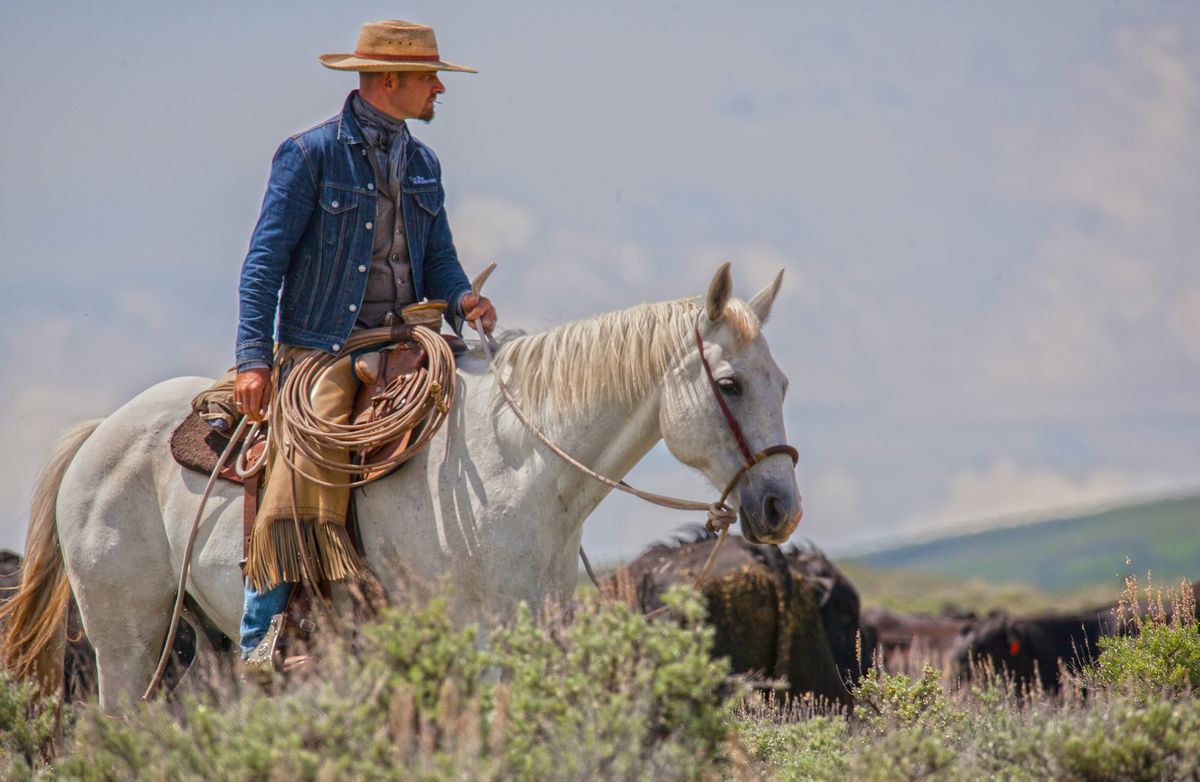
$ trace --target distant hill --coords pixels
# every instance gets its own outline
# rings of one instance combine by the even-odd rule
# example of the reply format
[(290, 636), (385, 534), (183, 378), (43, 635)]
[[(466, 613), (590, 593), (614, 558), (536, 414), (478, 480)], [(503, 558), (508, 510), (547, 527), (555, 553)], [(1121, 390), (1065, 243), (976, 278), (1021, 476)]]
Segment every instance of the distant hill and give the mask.
[(1064, 591), (1105, 584), (1119, 590), (1124, 575), (1136, 574), (1143, 583), (1147, 569), (1152, 571), (1156, 585), (1173, 587), (1179, 579), (1200, 580), (1200, 496), (1159, 500), (1070, 518), (1055, 519), (940, 538), (847, 558), (849, 562), (876, 568), (902, 569), (965, 579), (1034, 585), (1047, 590)]

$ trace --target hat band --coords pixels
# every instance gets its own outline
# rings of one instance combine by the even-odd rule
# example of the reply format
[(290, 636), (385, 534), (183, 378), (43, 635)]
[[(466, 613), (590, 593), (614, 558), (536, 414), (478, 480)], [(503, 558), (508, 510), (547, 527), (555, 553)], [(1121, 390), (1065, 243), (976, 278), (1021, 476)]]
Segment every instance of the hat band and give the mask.
[(393, 62), (411, 62), (415, 61), (426, 62), (435, 62), (440, 60), (440, 54), (426, 55), (400, 55), (367, 53), (355, 51), (354, 56), (358, 58), (378, 60)]

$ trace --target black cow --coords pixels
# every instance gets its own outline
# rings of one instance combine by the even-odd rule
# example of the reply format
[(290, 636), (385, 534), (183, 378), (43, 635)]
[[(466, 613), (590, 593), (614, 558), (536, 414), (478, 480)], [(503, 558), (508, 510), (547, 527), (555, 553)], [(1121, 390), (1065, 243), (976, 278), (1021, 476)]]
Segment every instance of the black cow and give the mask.
[[(789, 695), (798, 696), (808, 693), (849, 706), (853, 701), (839, 672), (821, 618), (816, 590), (792, 567), (777, 546), (751, 544), (739, 536), (728, 535), (700, 588), (707, 604), (709, 622), (715, 629), (713, 655), (728, 657), (734, 672), (787, 680)], [(693, 583), (713, 549), (715, 536), (702, 534), (696, 539), (652, 546), (627, 567), (640, 609), (648, 613), (661, 607), (661, 595), (675, 583)]]
[(873, 663), (878, 638), (874, 630), (862, 623), (860, 596), (853, 584), (819, 549), (811, 545), (807, 550), (794, 545), (782, 551), (789, 566), (811, 585), (817, 594), (823, 627), (828, 638), (834, 659), (844, 680), (856, 684)]
[[(958, 672), (968, 678), (976, 666), (984, 662), (996, 671), (1011, 677), (1016, 685), (1026, 688), (1036, 682), (1047, 692), (1056, 693), (1061, 689), (1060, 670), (1063, 665), (1069, 671), (1079, 670), (1083, 665), (1094, 662), (1100, 653), (1099, 639), (1108, 635), (1136, 632), (1139, 625), (1122, 620), (1117, 605), (1110, 605), (1074, 614), (1049, 614), (1016, 619), (1001, 611), (994, 611), (984, 620), (964, 633), (955, 654)], [(1191, 589), (1196, 605), (1196, 619), (1200, 621), (1200, 582), (1193, 582)], [(1144, 618), (1146, 606), (1139, 606), (1138, 611)], [(1175, 608), (1167, 605), (1168, 619)]]
[(1069, 671), (1078, 670), (1084, 665), (1094, 662), (1101, 650), (1098, 643), (1101, 638), (1121, 631), (1122, 627), (1112, 606), (1073, 614), (1049, 614), (1016, 619), (1003, 611), (994, 611), (963, 635), (955, 655), (958, 672), (967, 679), (982, 664), (1010, 678), (1017, 687), (1025, 690), (1036, 682), (1044, 692), (1059, 693), (1062, 683), (1061, 672), (1064, 667)]

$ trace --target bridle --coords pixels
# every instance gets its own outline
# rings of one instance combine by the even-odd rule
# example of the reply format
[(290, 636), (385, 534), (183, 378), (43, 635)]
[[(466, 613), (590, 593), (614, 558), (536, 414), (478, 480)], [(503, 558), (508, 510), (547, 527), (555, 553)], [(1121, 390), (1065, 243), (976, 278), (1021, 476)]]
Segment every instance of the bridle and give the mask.
[(794, 466), (798, 464), (799, 456), (797, 449), (787, 444), (779, 444), (770, 446), (752, 454), (739, 424), (725, 399), (706, 356), (703, 340), (700, 331), (700, 327), (703, 310), (697, 316), (693, 330), (700, 360), (710, 387), (728, 426), (744, 459), (744, 463), (731, 479), (721, 497), (721, 505), (749, 470), (767, 457), (779, 454), (784, 454), (790, 457)]
[[(633, 495), (658, 506), (684, 510), (698, 510), (707, 512), (706, 529), (719, 532), (718, 540), (693, 585), (697, 589), (705, 578), (736, 516), (734, 511), (725, 503), (729, 496), (751, 469), (768, 457), (781, 454), (789, 456), (795, 466), (800, 456), (795, 448), (786, 444), (773, 445), (752, 454), (740, 426), (724, 398), (706, 356), (700, 326), (704, 311), (703, 307), (697, 315), (693, 330), (701, 363), (711, 389), (745, 462), (732, 476), (718, 500), (708, 503), (656, 494), (635, 488), (622, 480), (618, 481), (603, 475), (583, 464), (560, 448), (530, 419), (504, 381), (494, 359), (494, 342), (478, 320), (473, 324), (480, 338), (480, 344), (496, 382), (511, 409), (544, 445), (566, 462), (589, 477), (612, 488)], [(476, 277), (472, 284), (472, 292), (478, 296), (483, 284), (496, 266), (492, 263)], [(592, 571), (586, 555), (581, 546), (580, 555), (594, 584), (600, 588), (598, 580)]]

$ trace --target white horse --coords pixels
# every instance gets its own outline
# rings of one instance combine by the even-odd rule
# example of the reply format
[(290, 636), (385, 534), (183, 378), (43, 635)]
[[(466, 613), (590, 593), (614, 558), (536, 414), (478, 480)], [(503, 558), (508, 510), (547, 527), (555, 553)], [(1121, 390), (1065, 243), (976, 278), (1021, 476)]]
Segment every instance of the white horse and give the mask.
[[(207, 379), (178, 377), (153, 386), (100, 422), (83, 423), (65, 434), (35, 490), (23, 585), (1, 616), (8, 624), (3, 652), (8, 667), (41, 676), (45, 685), (61, 679), (63, 620), (70, 592), (77, 599), (87, 635), (96, 648), (101, 706), (108, 711), (139, 697), (148, 684), (167, 632), (184, 548), (207, 478), (180, 468), (169, 453), (168, 438)], [(787, 385), (760, 332), (781, 284), (782, 275), (747, 302), (732, 297), (728, 263), (715, 275), (706, 298), (640, 305), (506, 341), (497, 357), (509, 384), (553, 440), (581, 461), (614, 478), (621, 478), (662, 438), (678, 460), (698, 470), (721, 488), (745, 463), (703, 369), (692, 331), (699, 317), (703, 349), (724, 397), (752, 450), (786, 442), (781, 404)], [(582, 523), (610, 490), (566, 464), (535, 439), (502, 400), (484, 359), (472, 354), (459, 359), (457, 409), (425, 451), (399, 470), (358, 491), (356, 501), (365, 560), (390, 594), (450, 581), (454, 615), (461, 621), (491, 622), (509, 616), (517, 604), (569, 599), (576, 583)], [(187, 588), (189, 594), (220, 632), (236, 640), (242, 608), (242, 488), (221, 482), (209, 500), (198, 533)], [(792, 460), (781, 454), (765, 458), (741, 480), (730, 500), (750, 541), (783, 543), (800, 521), (801, 507)]]

